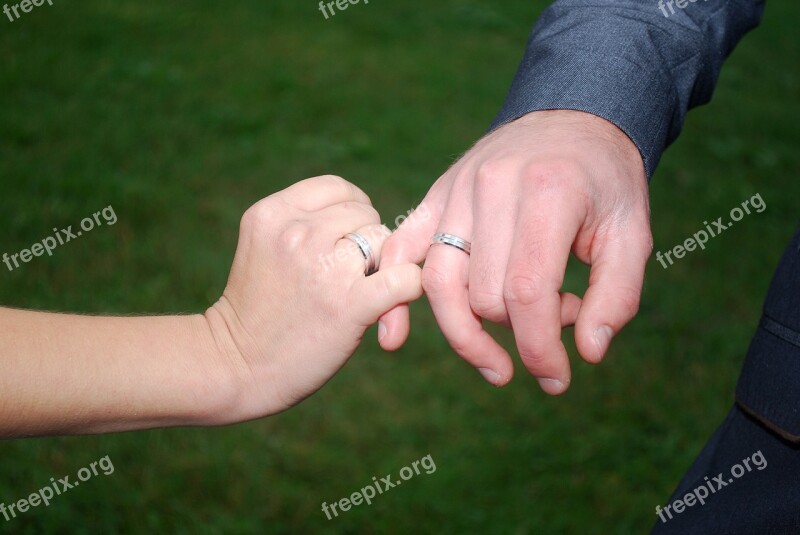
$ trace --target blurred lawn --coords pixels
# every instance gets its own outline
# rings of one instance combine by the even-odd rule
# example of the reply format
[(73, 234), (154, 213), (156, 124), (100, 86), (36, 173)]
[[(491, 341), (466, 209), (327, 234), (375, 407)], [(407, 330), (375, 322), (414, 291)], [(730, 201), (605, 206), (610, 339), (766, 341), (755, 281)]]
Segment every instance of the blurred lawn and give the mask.
[[(563, 398), (549, 399), (521, 369), (509, 387), (495, 391), (447, 348), (424, 302), (415, 306), (411, 341), (395, 356), (380, 352), (371, 331), (362, 349), (327, 387), (295, 409), (274, 418), (221, 429), (176, 429), (102, 436), (0, 442), (0, 500), (9, 503), (108, 454), (117, 470), (0, 526), (2, 533), (644, 533), (655, 522), (654, 505), (664, 503), (682, 474), (730, 406), (735, 381), (773, 269), (797, 222), (800, 125), (797, 30), (798, 4), (771, 1), (764, 26), (746, 38), (725, 69), (713, 104), (691, 113), (682, 138), (666, 155), (651, 187), (655, 250), (667, 250), (758, 191), (768, 210), (752, 215), (667, 270), (651, 259), (640, 317), (619, 336), (605, 364), (592, 368), (575, 358), (573, 387)], [(450, 162), (480, 136), (502, 102), (533, 20), (546, 2), (444, 0), (424, 4), (385, 0), (356, 5), (326, 22), (313, 0), (269, 2), (118, 2), (89, 0), (45, 5), (13, 23), (0, 19), (0, 252), (14, 252), (110, 204), (120, 219), (114, 227), (103, 227), (11, 273), (0, 268), (0, 303), (11, 306), (95, 313), (160, 313), (204, 310), (222, 291), (233, 252), (240, 213), (256, 200), (302, 178), (331, 171), (362, 185), (389, 222), (415, 205)], [(332, 502), (430, 453), (438, 469), (329, 521), (320, 510), (322, 501)], [(581, 291), (587, 270), (571, 265), (566, 286)], [(496, 330), (511, 348), (510, 334)]]

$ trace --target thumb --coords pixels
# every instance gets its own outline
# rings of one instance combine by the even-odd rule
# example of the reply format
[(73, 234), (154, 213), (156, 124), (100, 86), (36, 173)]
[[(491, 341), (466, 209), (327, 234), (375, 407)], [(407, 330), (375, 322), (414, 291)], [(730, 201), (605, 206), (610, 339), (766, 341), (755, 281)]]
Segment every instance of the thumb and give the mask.
[(381, 269), (371, 276), (361, 279), (352, 286), (349, 296), (352, 319), (365, 328), (375, 323), (379, 317), (395, 307), (418, 299), (422, 295), (421, 268), (414, 264), (404, 264)]

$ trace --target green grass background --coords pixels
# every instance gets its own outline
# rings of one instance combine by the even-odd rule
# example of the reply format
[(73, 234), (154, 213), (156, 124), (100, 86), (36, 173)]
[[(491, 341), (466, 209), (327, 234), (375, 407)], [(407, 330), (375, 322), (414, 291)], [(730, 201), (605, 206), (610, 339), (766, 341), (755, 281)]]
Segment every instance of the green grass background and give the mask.
[[(577, 359), (570, 329), (565, 332), (574, 365), (573, 387), (564, 397), (548, 399), (517, 363), (517, 377), (506, 389), (491, 389), (447, 347), (424, 301), (414, 306), (412, 338), (398, 354), (382, 354), (372, 332), (352, 360), (322, 391), (284, 415), (227, 428), (159, 430), (103, 436), (0, 441), (0, 501), (11, 502), (108, 454), (117, 469), (7, 523), (0, 517), (2, 533), (645, 533), (690, 462), (729, 409), (738, 372), (773, 269), (797, 222), (800, 129), (797, 22), (800, 8), (793, 2), (770, 2), (764, 25), (746, 38), (724, 69), (713, 103), (690, 114), (681, 140), (668, 151), (651, 185), (655, 250), (667, 250), (757, 192), (768, 205), (667, 270), (651, 258), (639, 317), (618, 337), (605, 363), (594, 368)], [(303, 178), (329, 172), (344, 176), (366, 190), (388, 222), (418, 203), (436, 177), (482, 133), (499, 107), (522, 52), (531, 24), (546, 2), (440, 0), (432, 3), (374, 0), (325, 20), (313, 1), (55, 1), (14, 22), (0, 21), (0, 251), (13, 253), (110, 204), (120, 219), (10, 273), (0, 264), (0, 303), (8, 306), (92, 313), (200, 312), (220, 295), (234, 250), (239, 216), (254, 201)], [(430, 453), (438, 468), (330, 521), (319, 508)], [(586, 268), (571, 265), (566, 286), (579, 291), (585, 287)], [(505, 346), (513, 347), (511, 335), (497, 328)]]

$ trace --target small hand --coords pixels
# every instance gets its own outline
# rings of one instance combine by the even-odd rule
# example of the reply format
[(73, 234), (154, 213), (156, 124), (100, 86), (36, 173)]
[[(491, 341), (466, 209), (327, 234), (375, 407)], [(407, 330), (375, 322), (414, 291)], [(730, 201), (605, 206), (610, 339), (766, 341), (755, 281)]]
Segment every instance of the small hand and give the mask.
[(383, 314), (397, 305), (415, 300), (421, 296), (420, 268), (413, 264), (396, 265), (365, 277), (365, 258), (353, 242), (342, 237), (351, 232), (358, 232), (368, 240), (378, 262), (383, 243), (389, 234), (367, 196), (357, 187), (338, 177), (324, 176), (303, 181), (262, 200), (246, 211), (241, 222), (239, 242), (227, 286), (222, 298), (205, 313), (220, 348), (220, 356), (240, 387), (240, 402), (232, 420), (248, 419), (278, 412), (292, 406), (317, 390), (342, 367), (357, 347), (366, 329)]

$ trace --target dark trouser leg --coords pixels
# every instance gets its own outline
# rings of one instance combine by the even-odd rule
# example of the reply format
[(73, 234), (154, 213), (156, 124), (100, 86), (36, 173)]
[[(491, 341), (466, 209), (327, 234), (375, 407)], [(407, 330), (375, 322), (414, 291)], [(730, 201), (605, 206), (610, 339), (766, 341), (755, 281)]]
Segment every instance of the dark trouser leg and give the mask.
[(667, 503), (661, 505), (662, 511), (653, 530), (653, 534), (800, 534), (800, 228), (798, 228), (778, 267), (765, 302), (762, 320), (749, 348), (737, 388), (735, 405), (699, 455)]

